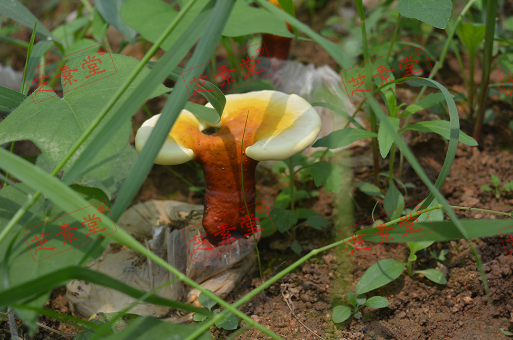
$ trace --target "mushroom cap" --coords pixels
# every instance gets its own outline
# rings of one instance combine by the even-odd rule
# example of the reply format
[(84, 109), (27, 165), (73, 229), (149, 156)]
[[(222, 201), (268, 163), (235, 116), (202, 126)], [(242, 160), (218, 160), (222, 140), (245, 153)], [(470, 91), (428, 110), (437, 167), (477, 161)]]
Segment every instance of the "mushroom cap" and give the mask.
[[(220, 122), (223, 126), (233, 120), (243, 119), (243, 125), (248, 114), (248, 119), (246, 135), (254, 133), (253, 144), (247, 147), (245, 151), (247, 156), (257, 161), (272, 160), (282, 160), (290, 157), (306, 149), (314, 142), (322, 127), (322, 122), (316, 110), (304, 99), (294, 94), (290, 95), (277, 91), (264, 90), (240, 94), (226, 95), (226, 105)], [(209, 102), (206, 107), (212, 107)]]
[[(190, 145), (187, 141), (193, 142), (192, 136), (186, 133), (185, 129), (192, 129), (201, 131), (208, 127), (207, 122), (202, 122), (190, 112), (186, 110), (182, 110), (177, 119), (160, 150), (154, 164), (165, 165), (175, 165), (184, 163), (193, 159), (195, 155), (193, 150), (185, 146)], [(162, 114), (158, 114), (145, 121), (139, 129), (135, 137), (135, 149), (140, 153), (147, 141), (161, 115)]]
[[(187, 110), (182, 110), (173, 127), (156, 158), (155, 163), (162, 165), (174, 165), (184, 163), (195, 158), (195, 153), (201, 146), (202, 139), (207, 136), (200, 132), (210, 126), (228, 128), (228, 131), (242, 131), (247, 118), (246, 134), (244, 142), (246, 156), (258, 161), (271, 160), (282, 160), (290, 157), (304, 150), (314, 142), (322, 127), (321, 119), (315, 109), (304, 99), (296, 95), (290, 95), (277, 91), (264, 90), (240, 94), (226, 95), (226, 104), (219, 124), (213, 125), (199, 119)], [(160, 114), (145, 121), (137, 133), (135, 139), (136, 150), (140, 153), (160, 116)], [(204, 106), (213, 107), (209, 102)]]

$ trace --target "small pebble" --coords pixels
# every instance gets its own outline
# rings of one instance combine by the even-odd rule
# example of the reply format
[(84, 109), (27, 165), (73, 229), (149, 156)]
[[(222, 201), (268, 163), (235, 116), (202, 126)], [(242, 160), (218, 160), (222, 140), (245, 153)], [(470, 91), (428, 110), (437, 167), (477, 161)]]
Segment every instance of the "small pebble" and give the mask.
[(397, 318), (401, 319), (407, 316), (406, 315), (406, 314), (403, 310), (401, 313), (400, 311), (397, 315)]
[(255, 322), (260, 323), (261, 320), (260, 319), (258, 315), (252, 315), (251, 318), (251, 320), (252, 318)]
[(305, 303), (306, 307), (310, 309), (312, 306), (311, 302), (307, 302)]

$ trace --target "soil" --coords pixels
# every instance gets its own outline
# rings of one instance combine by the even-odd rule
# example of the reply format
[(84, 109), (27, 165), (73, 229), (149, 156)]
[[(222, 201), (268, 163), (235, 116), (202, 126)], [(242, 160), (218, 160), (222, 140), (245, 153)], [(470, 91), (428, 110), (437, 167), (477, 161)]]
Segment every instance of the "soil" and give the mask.
[[(384, 296), (391, 305), (382, 309), (362, 309), (362, 319), (351, 318), (344, 322), (335, 324), (331, 317), (332, 308), (337, 305), (348, 305), (347, 292), (354, 292), (356, 284), (368, 267), (380, 260), (390, 258), (405, 262), (409, 252), (407, 246), (403, 244), (355, 262), (350, 262), (344, 247), (333, 249), (312, 257), (239, 309), (285, 339), (455, 339), (505, 339), (498, 328), (513, 329), (513, 284), (511, 280), (513, 259), (506, 256), (499, 236), (473, 240), (482, 258), (490, 291), (489, 302), (468, 244), (463, 240), (435, 243), (425, 251), (420, 251), (413, 269), (418, 270), (437, 267), (446, 273), (447, 285), (438, 285), (419, 275), (409, 276), (405, 273), (389, 284), (367, 294), (367, 298), (376, 295)], [(491, 95), (488, 107), (495, 111), (495, 119), (483, 127), (483, 134), (479, 147), (473, 148), (459, 144), (455, 160), (441, 191), (451, 205), (488, 209), (506, 212), (513, 211), (513, 192), (502, 191), (498, 199), (494, 193), (484, 191), (479, 187), (486, 185), (491, 186), (490, 175), (497, 175), (504, 183), (513, 179), (513, 132), (508, 125), (513, 116), (511, 106)], [(189, 190), (189, 186), (162, 166), (154, 166), (134, 201), (136, 203), (152, 199), (172, 199), (201, 204), (203, 195)], [(340, 239), (335, 196), (327, 193), (321, 188), (317, 197), (303, 202), (302, 206), (310, 208), (328, 219), (330, 225), (322, 232), (308, 228), (301, 229), (296, 236), (304, 250), (302, 256), (309, 250), (322, 247)], [(404, 137), (431, 181), (435, 182), (444, 161), (447, 145), (438, 135), (408, 131)], [(286, 242), (286, 234), (276, 233), (258, 243), (263, 265), (264, 281), (301, 258), (289, 249), (281, 251), (270, 246), (274, 241)], [(276, 197), (285, 184), (270, 172), (260, 173), (257, 184), (258, 194), (257, 201), (263, 199), (268, 207), (272, 207)], [(312, 41), (293, 41), (291, 56), (305, 58), (319, 66), (334, 61), (322, 50), (316, 49)], [(376, 201), (353, 187), (351, 191), (355, 208), (351, 224), (370, 219)], [(407, 204), (423, 199), (430, 193), (406, 161), (401, 181), (416, 185), (404, 196)], [(225, 300), (231, 304), (260, 285), (259, 271), (255, 267)], [(457, 87), (463, 83), (455, 57), (449, 53), (447, 64), (436, 79), (443, 84)], [(63, 286), (54, 290), (45, 308), (65, 314), (71, 315)], [(173, 166), (174, 170), (194, 185), (202, 187), (201, 173), (185, 165)], [(356, 165), (350, 171), (355, 182), (373, 182), (372, 168), (367, 165)], [(76, 333), (80, 331), (52, 318), (40, 316), (40, 323), (66, 333)], [(459, 218), (486, 219), (491, 222), (504, 216), (472, 211), (455, 210)], [(24, 64), (18, 56), (26, 53), (22, 48), (12, 47), (7, 55), (15, 69), (22, 70)], [(37, 155), (37, 148), (29, 142), (16, 143), (15, 152), (20, 155)], [(29, 339), (67, 339), (40, 327), (38, 334)], [(350, 148), (350, 156), (356, 158), (370, 153), (370, 144)], [(251, 329), (233, 339), (267, 339), (258, 330)], [(446, 259), (439, 264), (429, 254), (429, 250), (449, 249)], [(400, 102), (410, 102), (415, 92), (405, 89), (397, 90)], [(213, 339), (224, 339), (235, 333), (212, 327)], [(460, 120), (462, 130), (472, 136), (472, 125), (461, 113)], [(149, 102), (148, 107), (154, 113), (163, 107), (164, 100), (156, 99)], [(319, 12), (315, 26), (332, 15), (332, 9), (328, 8)], [(0, 326), (0, 340), (10, 339), (7, 321)], [(134, 117), (134, 131), (147, 118), (141, 110)], [(26, 327), (18, 320), (20, 336), (29, 340)], [(14, 37), (25, 40), (31, 33), (23, 28)], [(381, 161), (380, 171), (388, 171), (388, 159)], [(418, 120), (432, 119), (429, 114), (421, 111)], [(386, 213), (379, 203), (373, 215)], [(380, 183), (383, 192), (387, 186), (387, 180), (383, 177)], [(308, 184), (311, 190), (315, 188), (312, 182)], [(476, 81), (481, 74), (477, 68)]]

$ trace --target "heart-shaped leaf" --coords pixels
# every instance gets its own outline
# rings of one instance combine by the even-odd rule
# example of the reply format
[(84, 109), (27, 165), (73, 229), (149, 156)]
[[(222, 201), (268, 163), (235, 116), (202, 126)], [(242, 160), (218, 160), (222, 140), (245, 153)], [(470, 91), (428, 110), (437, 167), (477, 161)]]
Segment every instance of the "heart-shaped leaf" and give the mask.
[(349, 307), (345, 306), (337, 306), (333, 309), (332, 318), (334, 323), (339, 323), (344, 321), (348, 319), (351, 315), (351, 310)]

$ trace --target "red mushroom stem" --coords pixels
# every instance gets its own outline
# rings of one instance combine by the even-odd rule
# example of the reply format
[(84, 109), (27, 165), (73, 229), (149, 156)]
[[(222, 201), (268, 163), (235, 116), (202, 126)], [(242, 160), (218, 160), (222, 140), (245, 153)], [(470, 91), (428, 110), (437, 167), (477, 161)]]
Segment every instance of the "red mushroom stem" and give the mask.
[[(255, 213), (255, 168), (259, 162), (246, 156), (244, 151), (241, 159), (242, 136), (243, 136), (245, 117), (241, 116), (241, 119), (231, 120), (221, 127), (219, 131), (211, 135), (205, 135), (199, 132), (198, 144), (196, 148), (196, 159), (203, 169), (206, 188), (204, 206), (203, 225), (207, 235), (206, 237), (212, 245), (217, 246), (233, 243), (237, 238), (241, 238), (248, 234), (248, 229), (243, 227), (244, 219), (247, 219), (247, 212), (242, 194), (241, 163), (243, 168), (245, 197), (251, 218)], [(254, 134), (247, 131), (244, 142), (244, 149), (253, 143)]]

